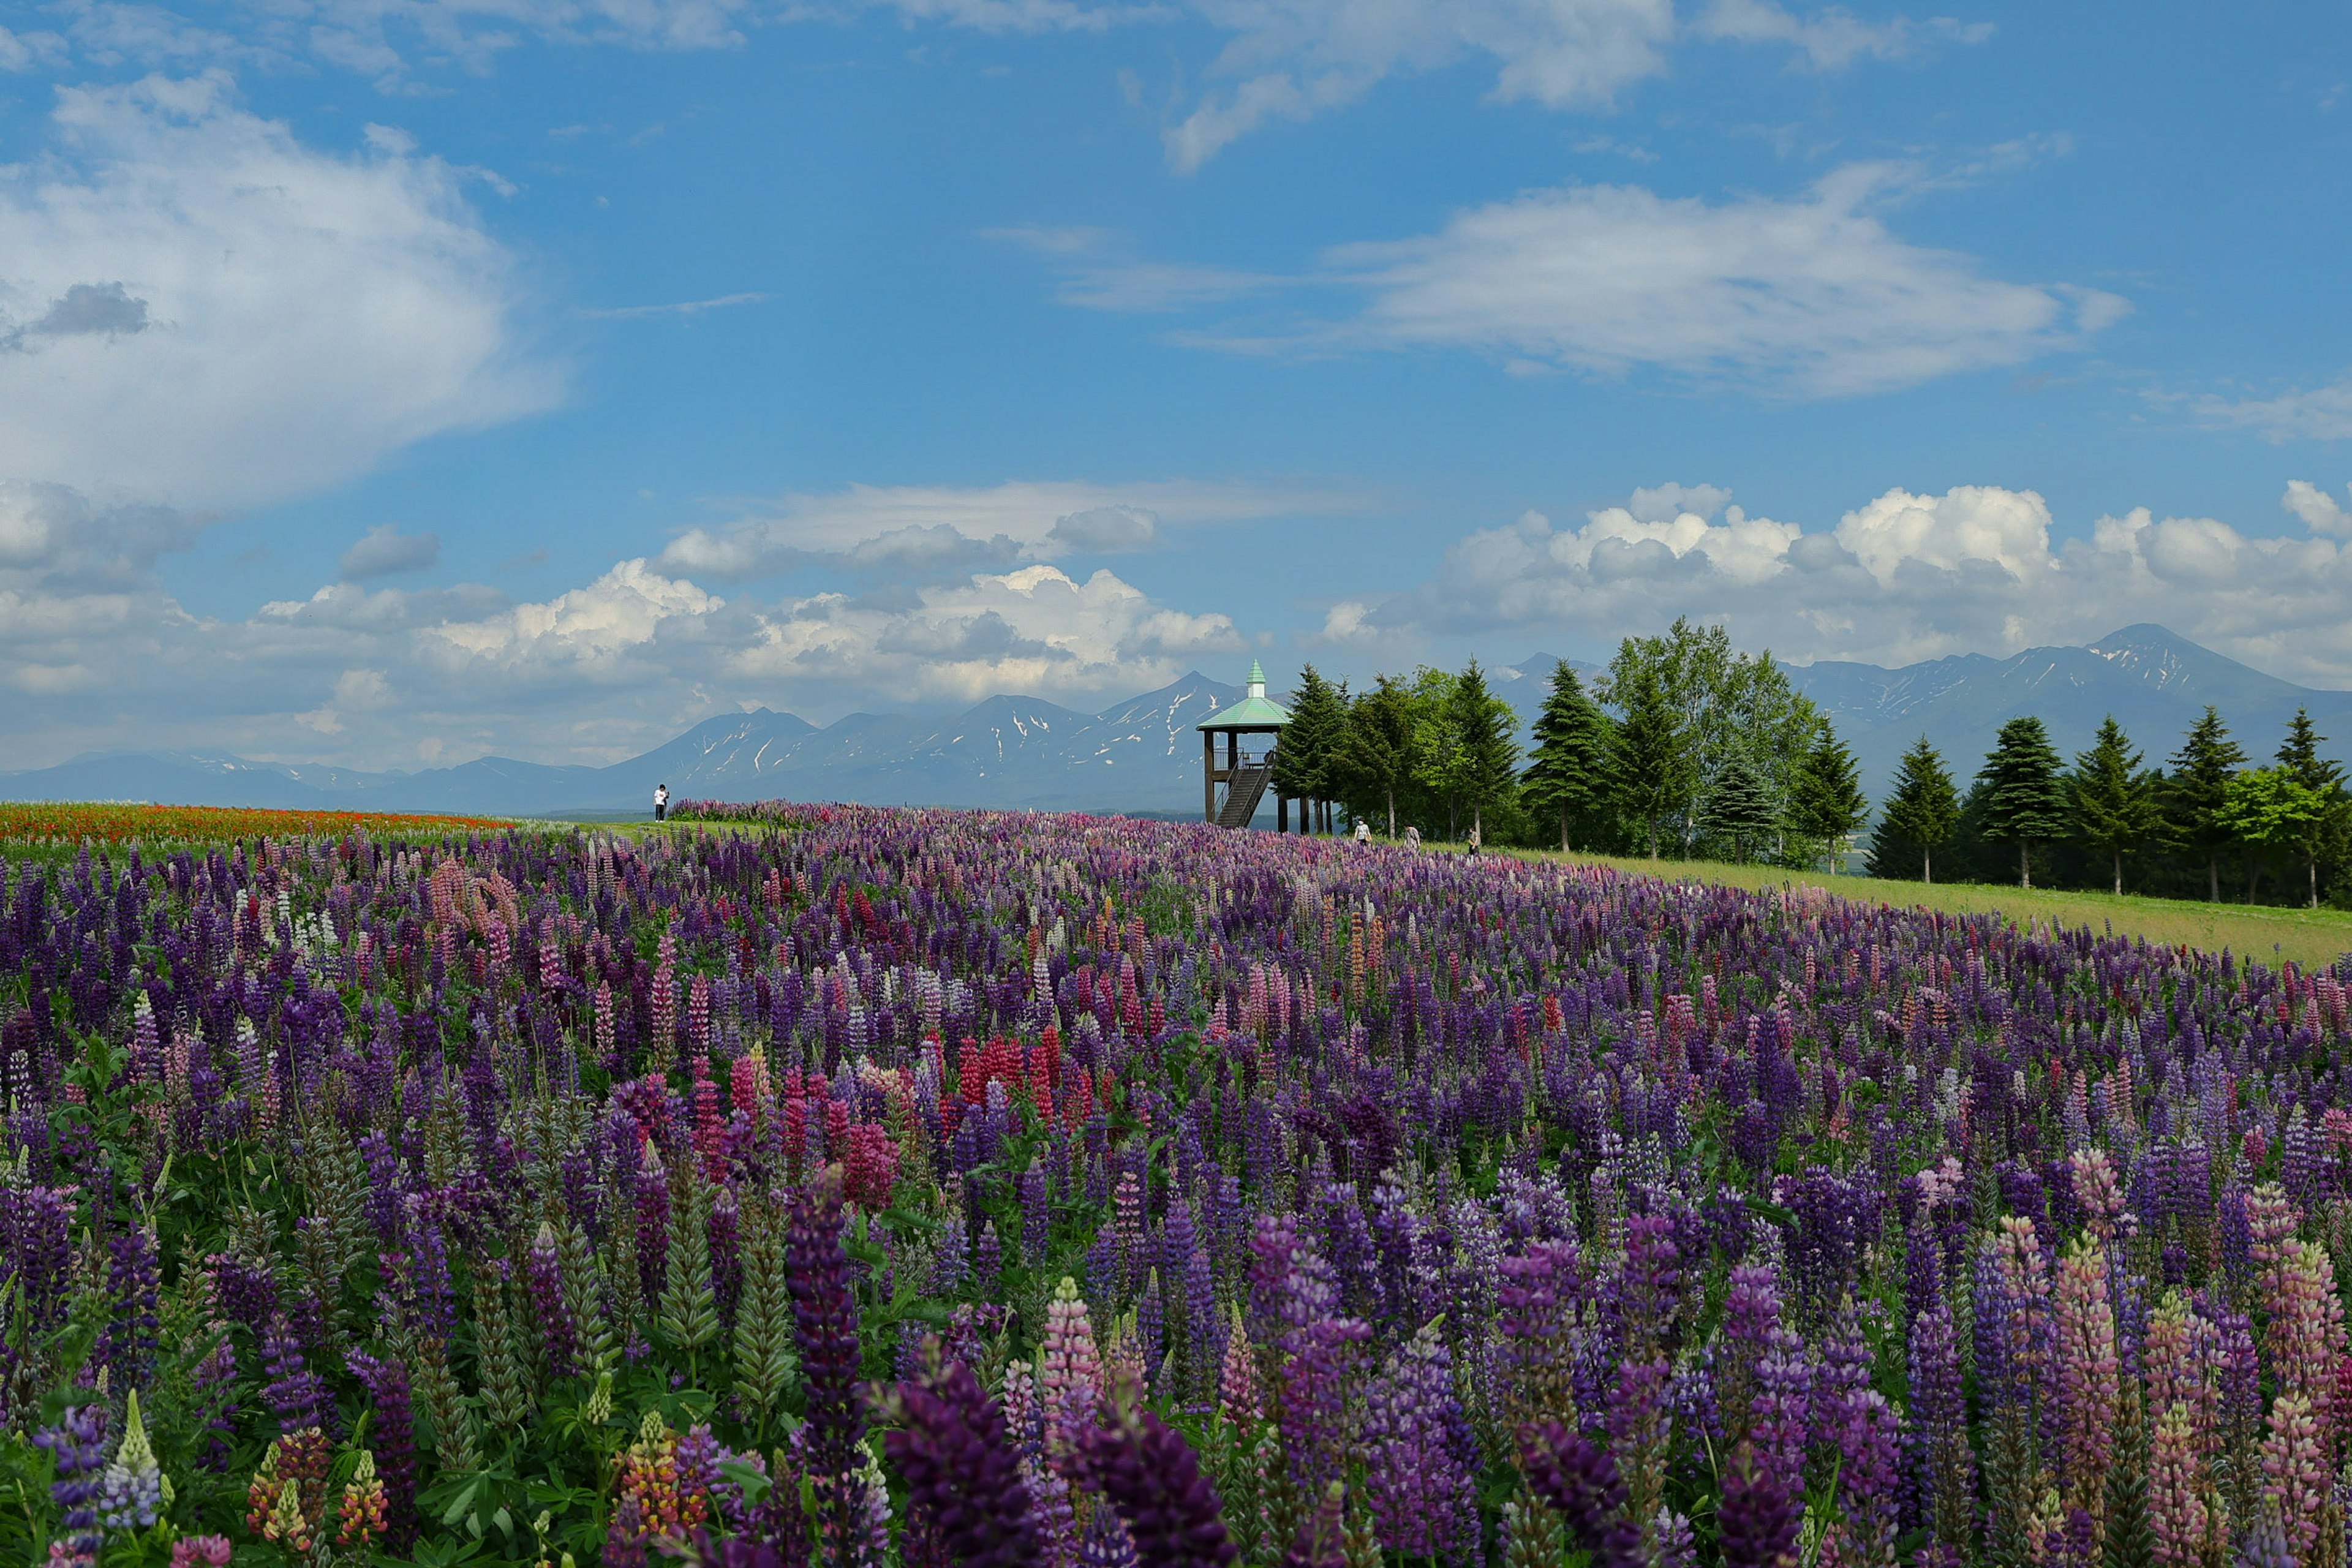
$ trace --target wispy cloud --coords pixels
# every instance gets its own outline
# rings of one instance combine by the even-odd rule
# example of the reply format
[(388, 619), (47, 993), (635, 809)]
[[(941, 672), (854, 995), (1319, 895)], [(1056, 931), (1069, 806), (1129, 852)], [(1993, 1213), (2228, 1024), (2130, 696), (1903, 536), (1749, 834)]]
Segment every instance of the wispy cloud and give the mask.
[(772, 296), (766, 292), (736, 292), (705, 300), (660, 304), (604, 308), (583, 308), (579, 313), (585, 317), (597, 320), (626, 320), (667, 316), (689, 317), (712, 310), (769, 301)]
[(1568, 185), (1464, 210), (1429, 236), (1338, 247), (1313, 270), (1289, 275), (1133, 261), (1101, 245), (1053, 250), (1064, 300), (1093, 308), (1169, 312), (1281, 289), (1314, 289), (1337, 308), (1250, 331), (1198, 328), (1181, 340), (1236, 352), (1294, 353), (1444, 349), (1489, 354), (1513, 370), (1563, 369), (1614, 377), (1644, 366), (1687, 378), (1740, 383), (1785, 395), (1835, 396), (1902, 386), (2076, 347), (2129, 309), (2122, 298), (2095, 289), (1990, 279), (1971, 257), (1911, 244), (1888, 227), (1879, 210), (1936, 184), (1937, 177), (1903, 165), (1850, 164), (1795, 197), (1673, 198), (1633, 185)]
[(2331, 441), (2352, 438), (2352, 378), (2305, 389), (2296, 388), (2268, 397), (2229, 398), (2219, 395), (2208, 395), (2190, 400), (2190, 410), (2201, 423), (2211, 428), (2251, 430), (2276, 444), (2298, 439)]

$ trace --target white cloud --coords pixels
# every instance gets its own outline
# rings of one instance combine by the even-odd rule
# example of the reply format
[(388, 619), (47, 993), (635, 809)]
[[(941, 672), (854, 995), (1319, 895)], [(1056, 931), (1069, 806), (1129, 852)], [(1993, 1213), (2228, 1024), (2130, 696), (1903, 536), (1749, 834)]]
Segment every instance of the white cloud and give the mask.
[(1549, 108), (1608, 108), (1623, 87), (1661, 71), (1675, 26), (1671, 0), (1193, 0), (1200, 16), (1233, 35), (1212, 71), (1239, 81), (1228, 93), (1205, 98), (1187, 119), (1164, 132), (1169, 162), (1181, 172), (1193, 171), (1230, 142), (1271, 120), (1297, 120), (1352, 101), (1391, 74), (1437, 68), (1465, 58), (1485, 57), (1498, 66), (1493, 96), (1500, 101), (1531, 100)]
[(1020, 557), (1051, 559), (1074, 550), (1108, 549), (1108, 519), (1119, 517), (1130, 549), (1155, 541), (1162, 526), (1181, 528), (1358, 509), (1361, 498), (1312, 488), (1170, 481), (1111, 486), (1081, 481), (1016, 481), (988, 488), (856, 486), (828, 494), (790, 496), (773, 509), (718, 528), (689, 530), (672, 542), (658, 561), (664, 570), (721, 578), (765, 577), (811, 563), (961, 573), (982, 565), (1008, 565)]
[(2260, 668), (2323, 685), (2352, 685), (2352, 630), (2341, 610), (2352, 590), (2352, 543), (2318, 536), (2325, 511), (2308, 536), (2254, 537), (2214, 518), (2157, 517), (2145, 507), (2095, 520), (2087, 537), (2058, 541), (2047, 503), (2033, 491), (1967, 485), (1934, 496), (1893, 489), (1844, 514), (1833, 527), (1811, 531), (1727, 509), (1720, 522), (1693, 511), (1647, 521), (1624, 506), (1597, 509), (1577, 528), (1560, 528), (1532, 511), (1512, 525), (1474, 531), (1454, 543), (1431, 582), (1375, 605), (1342, 605), (1327, 618), (1325, 638), (1363, 644), (1524, 628), (1539, 636), (1580, 635), (1601, 641), (1685, 614), (1725, 620), (1745, 639), (1794, 659), (1850, 658), (1893, 664), (1958, 652), (1996, 652), (2097, 637), (2127, 621), (2156, 621)]
[(238, 110), (224, 78), (58, 89), (54, 157), (0, 169), (0, 313), (14, 346), (0, 353), (0, 476), (192, 506), (247, 506), (314, 489), (363, 472), (394, 449), (443, 431), (485, 426), (549, 405), (556, 382), (522, 354), (514, 321), (518, 292), (509, 258), (463, 201), (451, 168), (383, 141), (349, 158), (302, 147), (285, 126)]
[(1861, 58), (1894, 59), (1913, 54), (1932, 42), (1981, 43), (1992, 36), (1995, 26), (1990, 23), (1965, 24), (1949, 17), (1936, 17), (1923, 24), (1900, 16), (1883, 22), (1867, 22), (1835, 5), (1801, 17), (1770, 0), (1713, 0), (1694, 22), (1693, 30), (1700, 37), (1727, 42), (1786, 44), (1801, 51), (1815, 68), (1838, 71)]
[(2299, 518), (2315, 532), (2339, 536), (2352, 536), (2352, 515), (2329, 493), (2305, 480), (2289, 480), (2282, 500), (2284, 508)]
[(2010, 364), (2076, 344), (2126, 310), (2123, 300), (2101, 291), (1986, 279), (1970, 258), (1906, 243), (1868, 209), (1902, 174), (1885, 165), (1854, 165), (1832, 174), (1798, 200), (1750, 197), (1717, 204), (1617, 185), (1567, 186), (1465, 211), (1431, 237), (1342, 247), (1329, 260), (1370, 296), (1363, 311), (1330, 336), (1379, 346), (1462, 348), (1610, 375), (1645, 364), (1685, 375), (1779, 384), (1806, 394), (1834, 395), (1909, 384), (1948, 374)]
[(664, 304), (582, 310), (581, 314), (591, 319), (604, 320), (629, 320), (666, 316), (691, 317), (712, 310), (766, 301), (772, 297), (763, 292), (740, 292), (703, 300)]
[(625, 656), (661, 637), (668, 628), (717, 614), (725, 604), (688, 581), (664, 577), (640, 559), (620, 562), (594, 583), (544, 602), (523, 604), (481, 620), (450, 621), (425, 629), (428, 648), (437, 644), (453, 669), (477, 663), (510, 668), (556, 666), (590, 678), (618, 675)]
[(1171, 681), (1200, 656), (1239, 652), (1244, 645), (1228, 616), (1214, 614), (1195, 616), (1158, 605), (1139, 590), (1104, 569), (1079, 583), (1051, 565), (1034, 564), (1003, 574), (979, 574), (958, 585), (922, 589), (915, 604), (898, 609), (830, 595), (796, 601), (761, 616), (759, 639), (731, 658), (737, 675), (809, 687), (841, 683), (856, 689), (893, 689), (924, 700), (970, 701), (1008, 691), (1065, 699), (1119, 695)]
[(2271, 398), (2232, 400), (2210, 395), (2197, 399), (2191, 406), (2198, 418), (2209, 427), (2252, 430), (2275, 444), (2294, 440), (2341, 440), (2352, 437), (2352, 380), (2344, 380), (2307, 390), (2294, 389)]

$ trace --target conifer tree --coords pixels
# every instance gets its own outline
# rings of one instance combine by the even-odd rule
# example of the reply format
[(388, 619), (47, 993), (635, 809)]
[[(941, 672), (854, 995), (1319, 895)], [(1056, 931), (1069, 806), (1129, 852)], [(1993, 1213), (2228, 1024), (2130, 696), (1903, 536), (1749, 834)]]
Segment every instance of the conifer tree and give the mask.
[(2085, 845), (2110, 860), (2114, 893), (2123, 892), (2122, 865), (2125, 856), (2135, 853), (2160, 832), (2164, 816), (2158, 795), (2161, 779), (2142, 768), (2143, 755), (2132, 748), (2126, 735), (2112, 714), (2099, 728), (2092, 748), (2077, 755), (2070, 781), (2077, 835)]
[(1625, 814), (1645, 824), (1649, 858), (1658, 859), (1661, 819), (1686, 808), (1697, 783), (1695, 761), (1684, 732), (1685, 725), (1667, 686), (1651, 663), (1628, 659), (1621, 649), (1619, 668), (1613, 665), (1608, 694), (1622, 714), (1614, 729), (1612, 764), (1612, 795)]
[(1291, 703), (1291, 720), (1283, 729), (1275, 751), (1274, 788), (1281, 795), (1302, 802), (1302, 827), (1310, 832), (1319, 826), (1315, 818), (1316, 804), (1337, 794), (1339, 752), (1344, 741), (1345, 705), (1343, 697), (1310, 663), (1304, 668)]
[(1790, 829), (1800, 837), (1818, 846), (1840, 845), (1869, 818), (1869, 803), (1860, 785), (1857, 764), (1852, 752), (1824, 720), (1799, 765), (1793, 784), (1789, 816)]
[(1780, 826), (1780, 814), (1763, 773), (1745, 755), (1735, 753), (1726, 761), (1708, 788), (1701, 825), (1709, 835), (1731, 840), (1734, 863), (1746, 863), (1748, 844), (1769, 837)]
[(1396, 835), (1396, 794), (1398, 785), (1410, 776), (1412, 760), (1413, 703), (1411, 692), (1395, 676), (1378, 676), (1374, 689), (1362, 694), (1350, 705), (1343, 752), (1345, 771), (1358, 786), (1378, 796), (1386, 808), (1389, 837)]
[(1457, 679), (1448, 705), (1447, 724), (1454, 735), (1457, 786), (1463, 802), (1472, 811), (1474, 829), (1483, 837), (1483, 812), (1502, 799), (1514, 783), (1519, 750), (1515, 735), (1517, 717), (1507, 702), (1493, 695), (1479, 663), (1474, 658)]
[(1984, 832), (1990, 840), (2017, 844), (2021, 888), (2031, 888), (2030, 855), (2032, 845), (2063, 837), (2070, 826), (2070, 805), (2058, 756), (2039, 717), (2022, 716), (2003, 724), (1978, 781), (1984, 788)]
[[(1961, 810), (1956, 784), (1937, 750), (1924, 734), (1901, 760), (1895, 782), (1880, 817), (1879, 838), (1917, 848), (1922, 881), (1933, 883), (1933, 852), (1952, 838)], [(1874, 875), (1886, 874), (1883, 853), (1874, 847), (1872, 869)]]
[(1528, 804), (1557, 817), (1561, 853), (1570, 852), (1571, 822), (1590, 817), (1607, 799), (1612, 741), (1610, 718), (1586, 695), (1574, 670), (1563, 660), (1556, 663), (1549, 694), (1532, 728), (1536, 745), (1522, 784)]
[(2213, 706), (2208, 705), (2201, 718), (2189, 730), (2179, 751), (2170, 760), (2163, 798), (2168, 835), (2176, 845), (2204, 860), (2209, 876), (2209, 900), (2219, 901), (2219, 858), (2233, 839), (2224, 818), (2229, 781), (2246, 760), (2244, 752), (2229, 738), (2228, 727)]

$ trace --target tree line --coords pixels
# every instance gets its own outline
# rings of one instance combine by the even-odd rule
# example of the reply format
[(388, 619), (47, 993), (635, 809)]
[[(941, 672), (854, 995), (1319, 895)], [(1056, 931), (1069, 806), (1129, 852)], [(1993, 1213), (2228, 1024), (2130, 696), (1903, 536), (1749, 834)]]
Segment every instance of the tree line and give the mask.
[[(1517, 716), (1475, 658), (1459, 673), (1423, 667), (1408, 676), (1381, 675), (1360, 692), (1305, 668), (1276, 754), (1275, 789), (1307, 804), (1301, 830), (1333, 831), (1342, 820), (1457, 840), (1475, 828), (1486, 842), (1612, 854), (1811, 866), (1845, 852), (1873, 816), (1852, 752), (1769, 654), (1734, 651), (1724, 629), (1680, 620), (1662, 635), (1625, 638), (1591, 690), (1565, 662), (1558, 663), (1525, 748)], [(1905, 756), (1867, 845), (1871, 875), (1926, 880), (2015, 880), (2026, 885), (2095, 887), (2220, 900), (2226, 879), (2251, 902), (2262, 895), (2320, 903), (2352, 858), (2352, 795), (2306, 713), (2299, 711), (2269, 765), (2253, 765), (2210, 706), (2165, 768), (2150, 767), (2112, 715), (2068, 767), (2038, 717), (2009, 721), (1966, 789), (1925, 736)]]

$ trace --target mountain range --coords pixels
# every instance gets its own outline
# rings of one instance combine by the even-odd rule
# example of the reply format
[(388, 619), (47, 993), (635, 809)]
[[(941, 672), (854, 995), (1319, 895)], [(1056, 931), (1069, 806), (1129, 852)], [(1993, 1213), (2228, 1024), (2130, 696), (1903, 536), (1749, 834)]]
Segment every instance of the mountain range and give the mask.
[[(1092, 715), (1033, 697), (995, 697), (951, 719), (856, 713), (823, 727), (764, 708), (708, 719), (651, 752), (604, 767), (549, 765), (492, 756), (450, 768), (379, 773), (177, 751), (89, 753), (46, 769), (0, 773), (0, 800), (152, 800), (178, 804), (600, 817), (645, 815), (655, 784), (667, 782), (674, 797), (817, 799), (1191, 815), (1201, 802), (1197, 721), (1241, 698), (1243, 690), (1196, 673)], [(2064, 755), (2086, 746), (2100, 720), (2112, 712), (2157, 764), (2209, 703), (2219, 708), (2251, 756), (2266, 761), (2297, 707), (2308, 708), (2336, 757), (2352, 753), (2352, 692), (2304, 689), (2225, 658), (2158, 626), (2139, 624), (2081, 647), (2041, 647), (2001, 658), (1964, 654), (1893, 668), (1838, 660), (1789, 668), (1791, 681), (1826, 711), (1855, 752), (1874, 797), (1892, 776), (1899, 755), (1924, 732), (1965, 781), (2008, 718), (2038, 713)], [(1496, 672), (1499, 691), (1528, 721), (1540, 707), (1555, 659), (1539, 655)], [(1589, 679), (1601, 671), (1570, 660)]]

